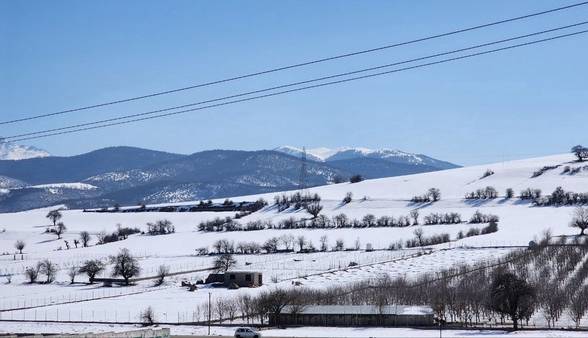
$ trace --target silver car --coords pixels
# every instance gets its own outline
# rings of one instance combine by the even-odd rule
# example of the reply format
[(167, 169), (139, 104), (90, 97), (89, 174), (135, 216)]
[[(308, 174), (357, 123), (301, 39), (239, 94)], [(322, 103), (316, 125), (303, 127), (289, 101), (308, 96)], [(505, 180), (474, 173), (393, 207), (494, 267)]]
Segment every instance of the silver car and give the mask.
[(258, 331), (252, 328), (238, 328), (235, 332), (234, 337), (237, 338), (261, 338), (262, 336)]

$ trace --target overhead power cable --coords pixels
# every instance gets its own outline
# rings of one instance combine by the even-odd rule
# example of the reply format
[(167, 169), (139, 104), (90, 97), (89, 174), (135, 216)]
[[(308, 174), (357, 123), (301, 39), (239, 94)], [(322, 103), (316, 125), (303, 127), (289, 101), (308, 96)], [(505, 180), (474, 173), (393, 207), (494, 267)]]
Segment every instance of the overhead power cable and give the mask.
[(541, 43), (578, 35), (588, 33), (588, 30), (583, 30), (551, 37), (489, 50), (440, 60), (422, 64), (366, 75), (302, 87), (261, 95), (230, 101), (184, 110), (129, 120), (104, 124), (77, 129), (58, 132), (35, 136), (14, 139), (11, 141), (20, 141), (43, 138), (52, 136), (68, 134), (88, 130), (104, 128), (112, 126), (121, 125), (142, 121), (158, 118), (167, 117), (186, 113), (244, 102), (301, 91), (364, 79), (415, 69), (431, 66), (493, 53)]
[(578, 23), (518, 36), (463, 48), (434, 54), (393, 63), (342, 73), (276, 86), (207, 100), (145, 112), (133, 114), (90, 122), (83, 123), (62, 127), (7, 136), (3, 138), (8, 140), (60, 131), (118, 121), (144, 116), (152, 115), (175, 110), (222, 101), (285, 88), (292, 87), (347, 76), (405, 64), (439, 57), (485, 47), (548, 33), (588, 24), (588, 20)]
[(309, 61), (265, 70), (209, 82), (202, 83), (180, 88), (157, 92), (144, 95), (111, 101), (49, 113), (31, 116), (5, 121), (0, 121), (0, 125), (12, 124), (27, 121), (65, 114), (107, 106), (150, 98), (173, 93), (234, 81), (276, 72), (330, 61), (374, 52), (417, 43), (444, 37), (493, 26), (502, 24), (526, 19), (556, 12), (574, 8), (588, 4), (588, 0), (578, 3), (511, 18), (501, 20), (457, 30), (416, 39), (382, 46), (338, 55)]

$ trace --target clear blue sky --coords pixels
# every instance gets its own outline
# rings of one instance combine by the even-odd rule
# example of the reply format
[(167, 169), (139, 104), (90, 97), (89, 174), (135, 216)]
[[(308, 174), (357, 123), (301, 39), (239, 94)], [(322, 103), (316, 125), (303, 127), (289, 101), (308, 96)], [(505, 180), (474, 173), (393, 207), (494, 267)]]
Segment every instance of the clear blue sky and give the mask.
[[(146, 1), (5, 1), (0, 2), (0, 120), (44, 113), (198, 83), (337, 54), (397, 42), (573, 3), (569, 1)], [(284, 96), (192, 113), (177, 117), (33, 141), (29, 143), (58, 155), (77, 154), (105, 146), (126, 145), (186, 153), (209, 149), (267, 149), (284, 144), (311, 147), (361, 146), (397, 148), (463, 164), (473, 164), (568, 151), (573, 144), (587, 143), (588, 69), (588, 35), (494, 55)], [(168, 96), (15, 125), (0, 126), (0, 136), (165, 107), (368, 66), (373, 66), (588, 19), (588, 5), (576, 9), (484, 30), (330, 63)]]

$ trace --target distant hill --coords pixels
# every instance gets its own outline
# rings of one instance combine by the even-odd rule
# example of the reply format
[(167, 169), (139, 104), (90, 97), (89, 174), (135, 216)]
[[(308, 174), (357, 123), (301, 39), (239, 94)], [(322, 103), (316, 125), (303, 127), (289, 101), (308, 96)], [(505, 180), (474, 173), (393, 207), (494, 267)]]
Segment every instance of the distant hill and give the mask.
[[(290, 152), (269, 150), (251, 151), (213, 150), (184, 155), (130, 147), (110, 147), (71, 157), (59, 157), (53, 156), (12, 161), (0, 161), (0, 212), (15, 211), (60, 204), (81, 208), (108, 206), (115, 204), (132, 205), (139, 203), (160, 203), (226, 197), (294, 189), (298, 187), (301, 162), (295, 151)], [(377, 178), (439, 170), (452, 165), (420, 155), (410, 156), (375, 156), (373, 152), (365, 156), (344, 156), (340, 155), (325, 160), (318, 156), (308, 156), (306, 184), (310, 187), (332, 183), (336, 177), (346, 179), (357, 172), (367, 178)]]

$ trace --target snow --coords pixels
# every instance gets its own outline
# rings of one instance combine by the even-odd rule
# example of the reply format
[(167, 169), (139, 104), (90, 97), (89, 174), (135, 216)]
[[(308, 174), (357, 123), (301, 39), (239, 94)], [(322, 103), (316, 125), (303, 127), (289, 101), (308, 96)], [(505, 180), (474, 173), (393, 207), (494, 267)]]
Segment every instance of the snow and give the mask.
[[(352, 337), (364, 338), (373, 337), (435, 338), (441, 336), (437, 328), (428, 330), (404, 328), (383, 328), (379, 327), (369, 328), (355, 327), (351, 328), (331, 327), (300, 327), (302, 328), (270, 329), (261, 331), (264, 338), (279, 337), (331, 337), (335, 338)], [(111, 324), (42, 323), (20, 322), (0, 322), (0, 333), (79, 333), (124, 332), (145, 329), (137, 325)], [(537, 330), (512, 332), (494, 329), (488, 330), (442, 330), (442, 337), (453, 338), (482, 338), (545, 338), (568, 337), (588, 337), (588, 332), (582, 331)], [(207, 336), (208, 327), (204, 326), (170, 325), (162, 325), (156, 328), (163, 327), (170, 328), (171, 334), (185, 336), (192, 335)], [(211, 326), (211, 336), (222, 337), (233, 337), (236, 327), (221, 327)]]
[[(429, 164), (435, 161), (423, 155), (414, 154), (395, 149), (384, 148), (380, 149), (373, 149), (362, 147), (343, 147), (333, 148), (319, 147), (317, 148), (306, 149), (306, 154), (309, 159), (322, 162), (336, 160), (351, 159), (364, 157), (368, 157), (392, 160), (398, 162), (403, 162), (419, 165)], [(293, 156), (300, 157), (304, 151), (303, 149), (291, 146), (283, 146), (273, 149), (276, 151), (282, 152)]]
[(97, 187), (86, 183), (75, 182), (73, 183), (56, 183), (48, 184), (36, 185), (30, 186), (30, 188), (45, 189), (63, 189), (86, 190), (91, 190), (98, 189)]
[(10, 142), (5, 142), (0, 140), (0, 160), (20, 160), (41, 157), (47, 157), (51, 155), (48, 152), (34, 147), (28, 146), (20, 145)]
[[(495, 259), (514, 250), (508, 246), (523, 246), (549, 228), (554, 235), (573, 235), (578, 232), (569, 225), (574, 207), (536, 207), (516, 199), (506, 199), (502, 196), (494, 200), (470, 201), (462, 199), (465, 194), (482, 187), (493, 186), (503, 195), (506, 189), (513, 188), (516, 193), (525, 188), (543, 189), (544, 194), (550, 193), (558, 186), (576, 192), (588, 192), (588, 177), (584, 171), (575, 175), (561, 174), (564, 166), (576, 167), (584, 165), (574, 162), (570, 153), (538, 158), (447, 170), (437, 172), (316, 187), (307, 191), (321, 195), (322, 213), (329, 217), (342, 213), (351, 218), (361, 218), (367, 214), (393, 216), (408, 215), (411, 210), (418, 209), (422, 217), (433, 212), (459, 212), (466, 221), (476, 210), (500, 216), (499, 232), (456, 240), (458, 231), (466, 231), (473, 225), (465, 224), (422, 226), (425, 236), (448, 233), (453, 241), (425, 249), (384, 250), (392, 243), (413, 238), (415, 227), (390, 228), (301, 229), (203, 233), (196, 230), (199, 222), (219, 217), (234, 217), (234, 212), (134, 213), (99, 213), (76, 210), (62, 210), (62, 220), (68, 228), (61, 240), (44, 230), (51, 222), (44, 216), (56, 207), (13, 213), (0, 214), (0, 275), (13, 274), (12, 283), (0, 285), (0, 309), (13, 310), (0, 313), (2, 319), (31, 320), (38, 318), (107, 321), (121, 319), (134, 321), (147, 306), (153, 306), (157, 316), (176, 322), (203, 318), (202, 309), (210, 293), (214, 299), (229, 299), (245, 293), (254, 294), (277, 287), (296, 287), (321, 288), (379, 278), (383, 276), (414, 278), (422, 273), (435, 271), (461, 263)], [(269, 238), (286, 235), (303, 236), (317, 247), (322, 236), (327, 235), (330, 248), (339, 239), (344, 239), (346, 247), (352, 247), (358, 239), (363, 250), (369, 242), (376, 251), (321, 252), (308, 254), (286, 253), (263, 255), (238, 255), (235, 270), (261, 271), (264, 275), (264, 287), (233, 290), (205, 288), (192, 292), (178, 286), (183, 279), (194, 281), (205, 278), (208, 272), (196, 272), (170, 277), (163, 286), (154, 287), (151, 281), (143, 281), (132, 287), (103, 288), (99, 285), (69, 284), (66, 272), (69, 267), (78, 266), (87, 259), (105, 259), (122, 248), (127, 248), (139, 258), (144, 276), (152, 276), (160, 264), (169, 265), (172, 272), (189, 271), (211, 267), (213, 256), (195, 256), (196, 248), (211, 247), (218, 239), (263, 242)], [(73, 248), (73, 241), (81, 231), (89, 231), (93, 236), (100, 231), (114, 232), (117, 225), (145, 229), (146, 223), (168, 218), (175, 225), (176, 233), (162, 236), (132, 235), (127, 240), (96, 246), (94, 238), (88, 248)], [(266, 336), (325, 336), (340, 337), (409, 335), (437, 336), (439, 332), (404, 329), (299, 328), (295, 329), (265, 331)], [(47, 257), (60, 267), (55, 283), (48, 285), (26, 283), (23, 273), (25, 268)], [(0, 332), (63, 332), (81, 329), (73, 324), (21, 324), (0, 322)], [(275, 208), (267, 207), (237, 221), (270, 220), (274, 222), (291, 217), (298, 219), (310, 217), (305, 211), (287, 210), (279, 213)], [(424, 194), (431, 187), (440, 188), (442, 200), (429, 204), (414, 204), (409, 201), (412, 196)], [(529, 332), (509, 334), (501, 331), (485, 331), (479, 334), (488, 337), (500, 336), (535, 337)], [(253, 201), (262, 197), (271, 203), (276, 193), (234, 197), (233, 201)], [(14, 242), (21, 239), (27, 243), (24, 256), (14, 255)], [(203, 332), (201, 327), (173, 326), (173, 332), (188, 333)], [(445, 336), (476, 336), (476, 331), (446, 331)], [(532, 173), (543, 166), (562, 165), (532, 179)], [(347, 192), (353, 192), (353, 201), (345, 206), (340, 202)], [(79, 189), (88, 189), (93, 186), (82, 183), (73, 183), (66, 186)], [(551, 336), (570, 336), (571, 332), (548, 331)], [(88, 327), (112, 331), (111, 326), (88, 324)], [(219, 333), (232, 335), (232, 330), (217, 328)], [(494, 171), (494, 175), (481, 179), (487, 169)], [(561, 325), (569, 324), (564, 314)], [(65, 239), (72, 247), (65, 251)], [(15, 309), (34, 306), (29, 310)], [(350, 268), (351, 261), (359, 265)], [(84, 275), (77, 280), (86, 281)]]

